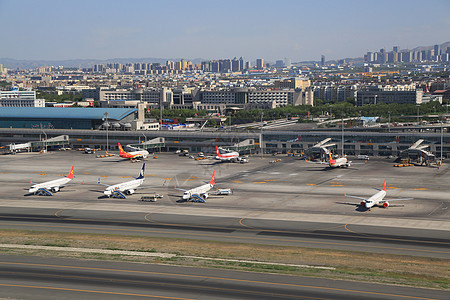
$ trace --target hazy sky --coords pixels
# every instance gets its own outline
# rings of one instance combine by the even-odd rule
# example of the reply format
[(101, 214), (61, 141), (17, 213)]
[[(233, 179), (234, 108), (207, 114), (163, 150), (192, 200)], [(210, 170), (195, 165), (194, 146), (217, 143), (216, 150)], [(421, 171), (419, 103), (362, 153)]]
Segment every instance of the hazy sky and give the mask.
[(247, 60), (262, 58), (271, 61), (289, 57), (293, 62), (303, 60), (320, 60), (321, 54), (325, 55), (327, 60), (348, 57), (360, 57), (367, 51), (373, 51), (383, 47), (389, 50), (396, 44), (400, 49), (446, 42), (450, 40), (450, 0), (319, 0), (313, 1), (289, 0), (241, 0), (237, 1), (193, 0), (142, 1), (134, 0), (123, 1), (103, 0), (0, 0), (0, 26), (2, 33), (0, 48), (0, 57), (20, 59), (68, 59), (91, 58), (103, 59), (112, 58), (168, 57), (199, 58), (207, 59), (243, 57)]

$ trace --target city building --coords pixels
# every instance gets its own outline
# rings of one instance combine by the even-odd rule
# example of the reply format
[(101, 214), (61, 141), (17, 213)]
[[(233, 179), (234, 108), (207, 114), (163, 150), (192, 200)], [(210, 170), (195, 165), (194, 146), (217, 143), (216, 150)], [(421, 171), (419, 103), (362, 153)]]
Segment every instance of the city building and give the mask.
[(361, 89), (356, 92), (356, 102), (357, 106), (360, 106), (368, 104), (388, 103), (409, 104), (421, 104), (422, 102), (423, 91), (410, 89), (411, 90), (393, 90), (388, 87), (376, 86), (368, 86)]
[(10, 91), (0, 91), (0, 107), (45, 107), (45, 99), (36, 99), (36, 92), (31, 90), (21, 91), (17, 89), (13, 89)]

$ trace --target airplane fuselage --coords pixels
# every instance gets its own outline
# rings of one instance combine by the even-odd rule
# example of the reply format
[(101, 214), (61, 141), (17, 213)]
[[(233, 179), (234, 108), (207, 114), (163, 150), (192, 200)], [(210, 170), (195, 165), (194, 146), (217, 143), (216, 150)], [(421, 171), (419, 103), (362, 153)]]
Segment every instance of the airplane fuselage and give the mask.
[(336, 167), (348, 167), (349, 165), (349, 163), (346, 157), (340, 157), (342, 158), (334, 159), (330, 160), (329, 162), (329, 166), (333, 168)]
[(71, 181), (72, 180), (66, 177), (64, 178), (62, 178), (53, 180), (39, 184), (36, 184), (30, 187), (29, 192), (30, 193), (35, 193), (40, 189), (47, 189), (52, 191), (53, 192), (57, 192), (60, 188), (62, 186)]
[(144, 181), (144, 179), (136, 179), (134, 180), (133, 180), (117, 184), (107, 187), (104, 192), (105, 195), (110, 196), (116, 191), (130, 193), (128, 194), (133, 194), (135, 189), (139, 187)]
[(381, 190), (372, 196), (368, 199), (360, 203), (363, 204), (364, 202), (364, 206), (368, 209), (369, 209), (374, 206), (379, 205), (383, 200), (386, 195), (386, 191), (385, 190)]
[(148, 151), (144, 150), (142, 151), (137, 151), (121, 153), (119, 156), (123, 158), (132, 159), (137, 158), (141, 158), (145, 159), (148, 157), (149, 153)]
[(210, 191), (213, 186), (212, 184), (208, 183), (198, 187), (188, 190), (184, 192), (183, 197), (184, 200), (188, 200), (191, 199), (192, 195), (203, 195)]

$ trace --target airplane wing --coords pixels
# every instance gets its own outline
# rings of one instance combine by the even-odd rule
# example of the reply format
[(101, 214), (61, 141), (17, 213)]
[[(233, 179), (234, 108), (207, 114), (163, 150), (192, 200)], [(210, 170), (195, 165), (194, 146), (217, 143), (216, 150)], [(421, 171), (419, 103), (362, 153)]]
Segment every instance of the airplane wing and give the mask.
[(305, 160), (307, 163), (320, 164), (324, 164), (328, 165), (330, 163), (326, 162), (314, 161), (310, 161), (305, 159)]
[(185, 192), (189, 190), (178, 188), (175, 186), (174, 188), (178, 190), (184, 191)]
[(108, 187), (111, 185), (104, 184), (100, 182), (100, 178), (99, 178), (97, 183), (104, 186)]
[(344, 196), (358, 199), (363, 200), (367, 200), (367, 198), (359, 197), (360, 196), (355, 196), (344, 194)]
[(394, 199), (383, 199), (383, 202), (389, 201), (393, 201), (406, 200), (411, 200), (415, 198), (396, 198)]

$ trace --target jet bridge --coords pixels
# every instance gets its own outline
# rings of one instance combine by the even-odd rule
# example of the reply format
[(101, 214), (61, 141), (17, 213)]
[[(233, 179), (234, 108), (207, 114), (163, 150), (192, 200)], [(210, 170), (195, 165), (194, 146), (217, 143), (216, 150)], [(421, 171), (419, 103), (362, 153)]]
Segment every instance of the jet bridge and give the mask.
[(429, 165), (434, 162), (435, 162), (435, 155), (432, 153), (424, 149), (431, 147), (428, 145), (423, 145), (424, 139), (420, 139), (417, 141), (411, 146), (400, 153), (401, 160), (402, 159), (408, 159), (410, 162), (422, 165)]
[(313, 160), (317, 159), (321, 161), (325, 161), (327, 160), (329, 148), (336, 145), (335, 143), (329, 143), (331, 140), (331, 138), (327, 138), (323, 140), (322, 140), (306, 150), (305, 154), (308, 159)]
[(231, 146), (225, 146), (225, 149), (231, 151), (235, 151), (239, 152), (244, 151), (249, 151), (255, 149), (255, 144), (254, 139), (247, 139)]
[(126, 145), (126, 147), (137, 150), (146, 150), (150, 152), (160, 149), (164, 147), (165, 147), (165, 138), (163, 137), (158, 137), (153, 139), (137, 144), (132, 144)]

